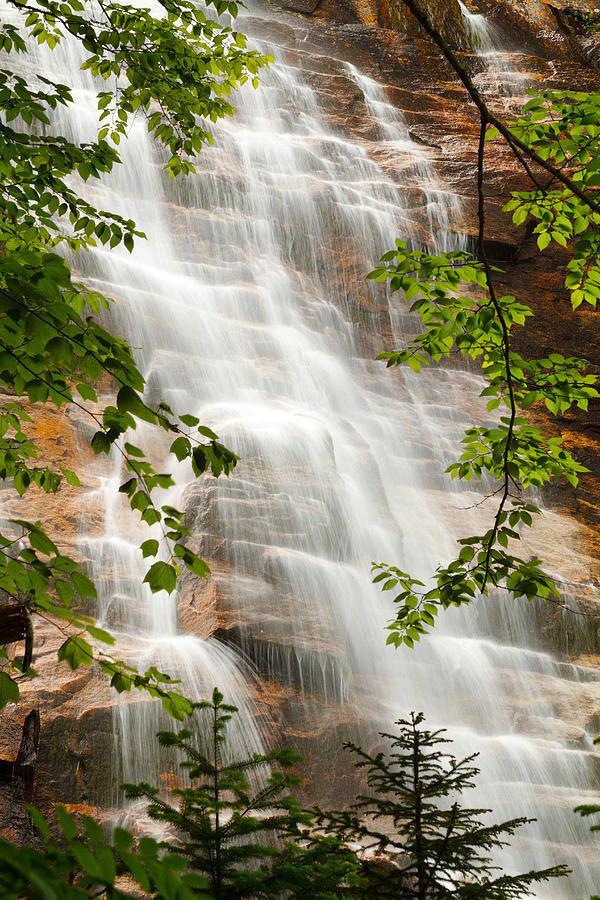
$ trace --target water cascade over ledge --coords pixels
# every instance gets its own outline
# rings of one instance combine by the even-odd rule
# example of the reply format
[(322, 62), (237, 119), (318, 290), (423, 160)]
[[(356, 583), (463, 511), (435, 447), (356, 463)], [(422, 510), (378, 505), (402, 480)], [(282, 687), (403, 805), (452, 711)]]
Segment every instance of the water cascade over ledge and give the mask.
[(528, 86), (526, 77), (519, 68), (519, 53), (509, 52), (504, 45), (503, 37), (496, 26), (483, 13), (475, 12), (462, 0), (458, 1), (468, 43), (483, 67), (483, 71), (476, 76), (476, 81), (481, 82), (481, 86), (493, 93), (510, 97), (522, 95)]
[[(181, 679), (188, 695), (205, 696), (215, 684), (242, 710), (232, 754), (256, 752), (278, 737), (257, 713), (257, 679), (283, 687), (316, 726), (330, 709), (347, 707), (367, 734), (411, 710), (425, 710), (430, 726), (448, 726), (459, 753), (481, 750), (482, 775), (476, 801), (499, 817), (537, 816), (499, 862), (518, 872), (565, 861), (574, 867), (574, 879), (542, 888), (539, 897), (564, 898), (592, 893), (594, 876), (586, 846), (587, 828), (571, 812), (592, 791), (591, 749), (568, 749), (553, 737), (553, 711), (545, 695), (548, 686), (594, 679), (593, 671), (559, 663), (528, 641), (528, 613), (506, 604), (513, 644), (496, 640), (488, 613), (491, 603), (446, 617), (434, 634), (411, 652), (385, 647), (385, 625), (392, 612), (387, 597), (370, 584), (370, 561), (383, 559), (425, 578), (453, 551), (452, 508), (463, 501), (440, 474), (475, 406), (481, 380), (472, 372), (437, 367), (422, 375), (390, 373), (372, 359), (386, 340), (413, 327), (396, 297), (389, 300), (364, 277), (398, 236), (449, 247), (461, 202), (437, 180), (426, 150), (412, 141), (400, 112), (388, 102), (384, 88), (346, 62), (312, 56), (299, 20), (256, 2), (238, 26), (277, 61), (257, 91), (242, 90), (236, 117), (214, 128), (215, 145), (203, 151), (198, 177), (168, 182), (142, 123), (136, 124), (123, 150), (125, 164), (93, 194), (99, 206), (131, 216), (148, 236), (133, 253), (97, 249), (86, 262), (89, 281), (118, 300), (111, 315), (114, 328), (139, 348), (150, 399), (161, 397), (175, 409), (194, 413), (242, 457), (232, 478), (191, 483), (185, 465), (164, 501), (185, 505), (195, 542), (215, 570), (208, 587), (184, 581), (180, 597), (152, 596), (144, 586), (137, 522), (115, 490), (123, 479), (118, 459), (96, 492), (105, 514), (102, 535), (83, 532), (80, 546), (100, 587), (100, 617), (116, 632), (136, 666), (151, 663)], [(164, 723), (156, 703), (127, 701), (116, 707), (114, 781), (157, 781), (162, 769), (153, 735)], [(77, 87), (77, 114), (60, 123), (66, 134), (83, 140), (95, 126), (95, 103), (76, 56), (68, 46), (43, 57), (47, 72)], [(342, 82), (350, 86), (366, 124), (359, 135), (343, 127), (324, 96)], [(195, 635), (181, 632), (177, 603), (188, 612)], [(538, 737), (519, 729), (519, 720), (541, 722)], [(169, 447), (154, 446), (151, 452), (159, 461)]]

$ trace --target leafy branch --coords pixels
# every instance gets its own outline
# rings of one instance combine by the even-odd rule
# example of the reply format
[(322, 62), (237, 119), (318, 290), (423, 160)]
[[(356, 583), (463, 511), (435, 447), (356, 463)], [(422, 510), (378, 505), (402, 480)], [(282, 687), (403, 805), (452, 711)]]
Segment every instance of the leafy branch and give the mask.
[[(210, 0), (202, 10), (188, 0), (163, 0), (159, 13), (117, 2), (8, 0), (16, 20), (0, 26), (0, 44), (5, 55), (27, 53), (34, 42), (53, 49), (66, 38), (75, 39), (82, 51), (82, 68), (111, 86), (98, 92), (98, 132), (95, 140), (77, 143), (53, 131), (57, 111), (73, 105), (73, 90), (40, 74), (22, 76), (7, 65), (0, 69), (0, 389), (0, 478), (10, 480), (20, 498), (32, 488), (55, 494), (67, 484), (80, 488), (76, 472), (46, 464), (43, 449), (31, 433), (32, 416), (24, 409), (25, 403), (51, 403), (60, 413), (74, 407), (96, 426), (90, 445), (95, 454), (119, 453), (127, 477), (119, 489), (144, 523), (161, 531), (141, 544), (142, 557), (153, 559), (144, 579), (152, 592), (174, 591), (181, 565), (200, 578), (209, 575), (209, 566), (190, 548), (182, 511), (157, 499), (156, 493), (175, 485), (171, 472), (158, 472), (129, 437), (141, 421), (172, 435), (170, 454), (178, 462), (189, 460), (194, 477), (230, 475), (239, 458), (191, 413), (176, 414), (162, 401), (151, 407), (143, 398), (145, 383), (128, 343), (105, 330), (96, 318), (112, 301), (78, 282), (58, 250), (85, 251), (99, 244), (133, 251), (135, 239), (145, 237), (131, 220), (97, 208), (81, 192), (81, 183), (110, 174), (121, 161), (117, 149), (137, 116), (144, 115), (149, 133), (163, 149), (168, 176), (194, 173), (193, 159), (212, 138), (205, 124), (233, 113), (231, 93), (249, 80), (257, 87), (257, 74), (271, 59), (247, 47), (246, 37), (218, 21), (218, 15), (237, 16), (237, 4), (228, 0)], [(16, 547), (12, 535), (0, 536), (0, 587), (29, 613), (49, 619), (66, 635), (58, 656), (72, 667), (90, 664), (94, 655), (116, 689), (145, 688), (179, 718), (191, 707), (172, 690), (173, 680), (152, 669), (142, 675), (104, 651), (96, 652), (88, 637), (110, 647), (115, 638), (82, 611), (95, 600), (95, 588), (76, 561), (61, 553), (41, 522), (30, 523), (23, 519), (12, 524), (21, 531)], [(18, 699), (17, 666), (4, 653), (0, 681), (0, 707)], [(101, 405), (97, 389), (100, 379), (115, 400)]]
[[(600, 95), (551, 91), (530, 100), (511, 129), (494, 116), (459, 60), (414, 0), (403, 0), (448, 60), (478, 108), (480, 120), (477, 162), (478, 231), (475, 256), (459, 251), (435, 255), (412, 250), (401, 240), (369, 277), (389, 283), (392, 291), (402, 290), (427, 329), (401, 349), (379, 355), (391, 366), (407, 364), (415, 371), (454, 352), (481, 361), (488, 412), (504, 406), (507, 411), (494, 426), (477, 425), (466, 430), (461, 458), (446, 469), (453, 479), (492, 478), (497, 486), (485, 499), (499, 498), (491, 527), (483, 534), (459, 539), (459, 556), (434, 572), (432, 588), (398, 568), (382, 563), (373, 564), (374, 580), (386, 590), (401, 589), (395, 598), (399, 610), (389, 628), (388, 644), (413, 646), (434, 624), (439, 610), (472, 602), (478, 596), (502, 589), (516, 597), (539, 598), (556, 602), (560, 594), (555, 581), (541, 569), (541, 560), (516, 557), (511, 548), (542, 510), (522, 496), (530, 486), (541, 487), (555, 479), (564, 479), (576, 488), (581, 474), (587, 471), (562, 445), (561, 438), (548, 438), (522, 414), (542, 401), (553, 415), (561, 415), (574, 405), (586, 410), (590, 399), (597, 399), (596, 377), (587, 371), (587, 361), (554, 353), (543, 359), (527, 359), (513, 351), (512, 332), (534, 314), (513, 296), (500, 296), (494, 281), (497, 271), (486, 253), (485, 142), (501, 135), (535, 184), (535, 192), (514, 192), (507, 208), (518, 225), (530, 217), (537, 221), (538, 247), (543, 251), (552, 241), (565, 248), (573, 240), (573, 257), (568, 266), (566, 283), (575, 309), (584, 299), (595, 305), (600, 279), (597, 227), (600, 223), (600, 208), (594, 194), (600, 169)], [(552, 176), (544, 187), (531, 168), (530, 161)], [(558, 181), (562, 190), (549, 189)]]

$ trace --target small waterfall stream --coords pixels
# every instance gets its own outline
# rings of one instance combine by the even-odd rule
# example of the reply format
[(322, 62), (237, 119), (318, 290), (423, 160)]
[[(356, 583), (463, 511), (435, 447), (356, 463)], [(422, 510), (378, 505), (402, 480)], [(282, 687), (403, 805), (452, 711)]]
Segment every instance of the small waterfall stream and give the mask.
[[(385, 648), (385, 624), (392, 613), (387, 598), (370, 585), (370, 561), (383, 558), (425, 578), (453, 550), (452, 507), (459, 496), (440, 474), (440, 451), (455, 447), (481, 388), (478, 375), (439, 367), (421, 375), (388, 373), (373, 357), (387, 335), (412, 326), (364, 277), (397, 236), (420, 239), (428, 230), (440, 247), (449, 246), (461, 203), (438, 184), (426, 150), (412, 142), (401, 114), (387, 101), (384, 89), (349, 64), (327, 59), (330, 75), (300, 40), (291, 49), (263, 36), (278, 22), (291, 45), (298, 21), (257, 2), (239, 23), (256, 45), (275, 54), (276, 64), (257, 91), (243, 90), (236, 117), (215, 127), (216, 145), (203, 151), (197, 178), (169, 182), (160, 171), (161, 157), (138, 122), (123, 150), (125, 165), (93, 192), (97, 205), (130, 215), (149, 236), (133, 253), (98, 250), (81, 261), (91, 282), (117, 299), (111, 318), (115, 328), (139, 348), (151, 398), (160, 396), (178, 410), (193, 412), (242, 457), (233, 478), (190, 485), (184, 465), (166, 502), (185, 503), (194, 535), (213, 566), (218, 625), (229, 641), (214, 636), (209, 610), (202, 638), (178, 632), (177, 605), (189, 602), (189, 587), (179, 599), (152, 595), (143, 587), (137, 523), (115, 490), (122, 478), (118, 462), (97, 491), (105, 516), (102, 536), (82, 535), (82, 549), (101, 588), (100, 614), (138, 666), (152, 663), (182, 679), (185, 692), (202, 697), (216, 684), (242, 711), (233, 754), (259, 751), (272, 737), (256, 724), (254, 665), (282, 684), (297, 689), (310, 714), (331, 704), (350, 704), (369, 729), (386, 726), (411, 709), (424, 709), (432, 726), (448, 726), (460, 752), (482, 751), (479, 802), (494, 809), (496, 817), (538, 816), (500, 861), (516, 871), (567, 860), (577, 871), (569, 885), (550, 885), (539, 897), (565, 898), (592, 892), (594, 876), (585, 851), (586, 829), (570, 812), (592, 787), (589, 749), (569, 750), (552, 737), (553, 712), (545, 690), (596, 677), (590, 670), (558, 663), (548, 654), (528, 649), (523, 626), (514, 647), (494, 640), (485, 607), (448, 615), (435, 633), (411, 653)], [(115, 779), (157, 781), (162, 768), (153, 734), (163, 724), (157, 704), (124, 699), (115, 713)], [(52, 54), (40, 52), (46, 75), (76, 86), (77, 107), (58, 126), (72, 138), (83, 139), (95, 126), (95, 105), (75, 51), (68, 45)], [(314, 83), (314, 73), (351, 83), (373, 128), (374, 138), (358, 137), (333, 124)], [(515, 703), (525, 719), (537, 718), (549, 726), (540, 738), (517, 731)], [(394, 157), (394, 176), (380, 154)], [(153, 456), (166, 456), (166, 448), (154, 446)], [(202, 610), (202, 585), (195, 600)]]
[[(346, 66), (350, 76), (362, 93), (367, 113), (378, 126), (378, 145), (391, 152), (396, 159), (398, 155), (404, 155), (412, 160), (413, 178), (416, 178), (425, 200), (425, 208), (421, 213), (425, 212), (428, 229), (428, 233), (438, 250), (443, 251), (459, 248), (463, 243), (456, 233), (458, 224), (461, 219), (461, 203), (457, 194), (444, 190), (426, 153), (411, 138), (409, 130), (402, 112), (390, 103), (383, 87), (371, 78), (361, 73), (354, 65), (347, 62)], [(401, 195), (397, 201), (398, 207), (402, 202)]]
[(458, 0), (467, 38), (472, 49), (482, 64), (483, 72), (477, 77), (491, 92), (509, 97), (522, 95), (527, 87), (527, 79), (519, 69), (519, 54), (506, 49), (498, 28), (482, 13), (472, 11), (462, 0)]

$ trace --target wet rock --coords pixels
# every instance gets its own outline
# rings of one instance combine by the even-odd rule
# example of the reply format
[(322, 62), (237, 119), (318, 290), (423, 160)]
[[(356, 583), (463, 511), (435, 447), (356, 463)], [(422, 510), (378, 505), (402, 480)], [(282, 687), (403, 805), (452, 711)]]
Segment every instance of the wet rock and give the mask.
[(546, 737), (552, 741), (559, 741), (566, 744), (578, 747), (585, 747), (590, 745), (590, 739), (585, 729), (567, 723), (560, 719), (552, 717), (545, 718), (538, 716), (529, 716), (519, 713), (515, 718), (514, 727), (520, 733), (524, 733), (536, 737)]
[(283, 8), (291, 11), (309, 14), (313, 13), (319, 4), (319, 0), (278, 0), (277, 5)]
[[(422, 7), (436, 27), (443, 33), (447, 40), (458, 46), (464, 45), (465, 33), (463, 18), (457, 0), (445, 0), (444, 4), (433, 0), (424, 0)], [(389, 20), (392, 27), (406, 34), (416, 36), (420, 36), (420, 25), (416, 22), (411, 14), (400, 0), (388, 0), (389, 14)]]

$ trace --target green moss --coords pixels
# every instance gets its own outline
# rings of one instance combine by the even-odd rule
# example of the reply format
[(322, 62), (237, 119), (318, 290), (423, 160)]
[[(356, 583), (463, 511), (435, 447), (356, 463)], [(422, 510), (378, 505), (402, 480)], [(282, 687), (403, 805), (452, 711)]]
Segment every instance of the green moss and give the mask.
[(587, 35), (594, 36), (600, 35), (600, 9), (595, 10), (585, 11), (573, 11), (573, 17), (578, 25)]

